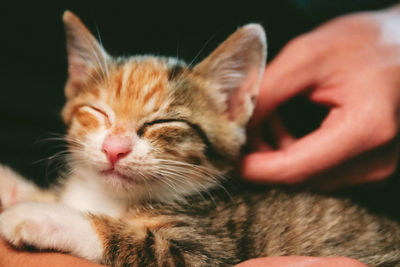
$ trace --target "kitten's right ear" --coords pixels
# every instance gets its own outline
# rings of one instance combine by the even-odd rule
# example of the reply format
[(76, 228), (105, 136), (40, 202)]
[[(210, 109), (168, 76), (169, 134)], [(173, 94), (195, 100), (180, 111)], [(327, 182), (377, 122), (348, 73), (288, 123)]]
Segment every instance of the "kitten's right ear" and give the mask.
[(68, 99), (75, 96), (78, 91), (91, 79), (99, 80), (106, 77), (107, 64), (109, 57), (102, 47), (93, 36), (76, 15), (69, 11), (65, 11), (63, 15), (63, 21), (65, 26), (67, 43), (68, 61), (68, 71), (69, 75), (65, 90), (65, 93)]
[(205, 88), (211, 88), (211, 94), (219, 107), (221, 106), (228, 118), (239, 125), (244, 127), (252, 115), (258, 93), (258, 89), (263, 75), (266, 58), (266, 38), (264, 30), (262, 26), (258, 24), (249, 24), (240, 28), (235, 32), (216, 49), (205, 59), (193, 68), (193, 73), (210, 81), (216, 86)]

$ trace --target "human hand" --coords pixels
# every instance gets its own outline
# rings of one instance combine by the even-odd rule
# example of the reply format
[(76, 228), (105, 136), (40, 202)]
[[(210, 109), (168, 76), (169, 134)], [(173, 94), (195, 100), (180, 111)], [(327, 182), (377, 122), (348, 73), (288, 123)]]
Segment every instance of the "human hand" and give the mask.
[(20, 267), (27, 266), (33, 267), (50, 266), (67, 267), (71, 266), (84, 267), (105, 267), (102, 265), (96, 264), (83, 259), (77, 258), (70, 255), (63, 254), (54, 252), (32, 252), (17, 250), (13, 248), (4, 240), (0, 237), (0, 266), (7, 266)]
[(267, 144), (260, 142), (256, 151), (245, 156), (242, 162), (242, 176), (249, 180), (273, 183), (293, 184), (312, 178), (318, 187), (328, 189), (381, 180), (391, 175), (396, 169), (399, 150), (399, 145), (396, 139), (399, 131), (400, 89), (400, 11), (395, 9), (376, 12), (360, 13), (342, 17), (331, 21), (306, 34), (296, 38), (288, 44), (266, 69), (255, 112), (251, 131), (257, 131), (274, 108), (296, 95), (305, 94), (312, 102), (328, 106), (329, 113), (317, 130), (299, 139), (293, 137), (280, 126), (273, 127), (277, 139), (278, 149), (269, 151)]
[(291, 256), (285, 256), (283, 257), (270, 257), (254, 259), (246, 261), (235, 266), (238, 267), (265, 267), (269, 266), (272, 267), (276, 266), (283, 267), (319, 267), (330, 266), (353, 267), (367, 267), (366, 265), (356, 260), (349, 258), (327, 258), (313, 257)]

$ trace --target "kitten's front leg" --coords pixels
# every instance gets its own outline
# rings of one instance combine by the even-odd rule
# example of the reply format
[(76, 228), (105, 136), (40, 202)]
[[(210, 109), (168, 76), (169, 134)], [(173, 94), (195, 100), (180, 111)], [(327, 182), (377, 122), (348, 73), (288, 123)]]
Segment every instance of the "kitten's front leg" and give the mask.
[(42, 202), (54, 202), (56, 198), (54, 192), (50, 191), (45, 191), (41, 189), (32, 182), (26, 179), (14, 171), (10, 168), (6, 166), (0, 165), (0, 207), (3, 209), (21, 202), (32, 200), (36, 200)]
[(0, 234), (13, 245), (20, 248), (24, 245), (29, 245), (39, 249), (48, 249), (71, 253), (73, 255), (87, 259), (99, 263), (103, 252), (102, 244), (89, 219), (89, 216), (80, 212), (60, 204), (55, 204), (26, 202), (11, 207), (3, 212), (0, 216)]
[(0, 165), (0, 196), (1, 206), (4, 208), (15, 204), (22, 201), (27, 197), (35, 193), (38, 189), (33, 183), (25, 179), (10, 168), (2, 165)]
[[(107, 216), (91, 216), (91, 220), (103, 242), (103, 255), (102, 264), (113, 266), (143, 266), (150, 267), (183, 266), (191, 267), (208, 266), (232, 266), (241, 261), (238, 257), (237, 242), (229, 235), (217, 234), (205, 226), (204, 222), (182, 214), (178, 214), (174, 215), (168, 212), (166, 208), (159, 209), (129, 211), (124, 218), (117, 219)], [(169, 215), (161, 215), (164, 211)]]

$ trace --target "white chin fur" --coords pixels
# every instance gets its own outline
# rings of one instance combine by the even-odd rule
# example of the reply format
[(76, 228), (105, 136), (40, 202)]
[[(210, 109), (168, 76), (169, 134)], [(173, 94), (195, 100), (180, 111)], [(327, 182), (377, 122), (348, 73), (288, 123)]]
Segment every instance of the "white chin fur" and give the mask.
[[(74, 168), (74, 174), (67, 180), (64, 192), (62, 198), (63, 203), (81, 210), (89, 211), (93, 213), (102, 213), (112, 215), (118, 215), (121, 211), (121, 206), (125, 207), (130, 203), (141, 203), (149, 201), (171, 202), (183, 200), (185, 196), (195, 194), (202, 192), (206, 195), (205, 188), (210, 188), (215, 185), (211, 183), (198, 185), (185, 182), (173, 184), (157, 181), (136, 183), (128, 181), (119, 177), (113, 177), (113, 175), (103, 175), (96, 171), (80, 168)], [(120, 205), (125, 202), (126, 205)]]

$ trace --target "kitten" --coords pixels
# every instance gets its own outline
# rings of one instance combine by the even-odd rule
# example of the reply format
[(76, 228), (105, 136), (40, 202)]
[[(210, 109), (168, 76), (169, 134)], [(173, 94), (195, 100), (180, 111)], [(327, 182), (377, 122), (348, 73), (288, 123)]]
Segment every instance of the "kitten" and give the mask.
[(241, 147), (245, 141), (245, 127), (252, 113), (266, 58), (266, 42), (263, 28), (256, 24), (249, 24), (237, 30), (209, 56), (193, 68), (178, 59), (150, 56), (138, 56), (127, 58), (111, 58), (74, 14), (66, 10), (63, 19), (66, 27), (69, 68), (69, 76), (65, 89), (67, 101), (62, 113), (63, 119), (68, 127), (67, 140), (70, 152), (70, 173), (57, 188), (46, 191), (41, 190), (6, 167), (0, 167), (0, 197), (5, 210), (0, 216), (0, 234), (16, 247), (28, 245), (41, 249), (52, 249), (65, 252), (96, 262), (114, 266), (229, 266), (254, 257), (283, 255), (344, 256), (355, 258), (371, 266), (400, 266), (400, 227), (398, 223), (375, 215), (347, 200), (303, 192), (275, 189), (255, 189), (242, 186), (227, 177), (237, 161)]

